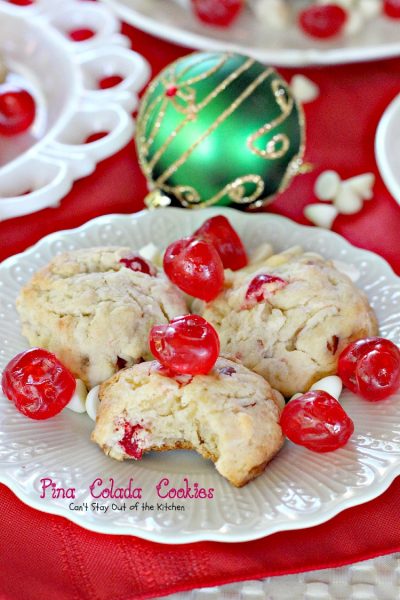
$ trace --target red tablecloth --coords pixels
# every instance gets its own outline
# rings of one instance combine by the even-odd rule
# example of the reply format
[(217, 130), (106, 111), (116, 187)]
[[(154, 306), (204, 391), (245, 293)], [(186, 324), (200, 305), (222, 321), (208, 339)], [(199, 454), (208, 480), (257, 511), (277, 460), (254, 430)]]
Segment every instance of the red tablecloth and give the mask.
[[(163, 546), (127, 537), (99, 535), (85, 531), (63, 519), (40, 513), (25, 506), (4, 486), (0, 486), (0, 600), (130, 600), (153, 597), (195, 587), (208, 586), (239, 580), (340, 565), (400, 549), (400, 523), (398, 518), (399, 478), (379, 499), (346, 511), (329, 522), (311, 530), (277, 534), (259, 541), (239, 544), (200, 543), (182, 547)], [(302, 208), (314, 198), (312, 189), (317, 172), (334, 167), (344, 178), (371, 170), (377, 173), (374, 157), (374, 137), (377, 124), (385, 107), (400, 90), (400, 59), (382, 62), (317, 69), (303, 71), (321, 87), (321, 97), (306, 107), (308, 143), (306, 159), (315, 165), (314, 172), (296, 179), (292, 186), (268, 208), (304, 223)], [(142, 208), (146, 186), (137, 164), (132, 142), (128, 147), (99, 166), (95, 174), (77, 183), (59, 208), (0, 223), (0, 259), (23, 250), (47, 233), (77, 226), (94, 217), (111, 212), (130, 213)], [(340, 216), (333, 228), (356, 245), (378, 252), (400, 273), (400, 210), (378, 177), (373, 201), (366, 204), (362, 212), (352, 217)], [(155, 39), (131, 28), (125, 27), (134, 48), (146, 56), (152, 65), (154, 74), (169, 62), (185, 53), (184, 49)], [(288, 79), (293, 71), (280, 69)]]

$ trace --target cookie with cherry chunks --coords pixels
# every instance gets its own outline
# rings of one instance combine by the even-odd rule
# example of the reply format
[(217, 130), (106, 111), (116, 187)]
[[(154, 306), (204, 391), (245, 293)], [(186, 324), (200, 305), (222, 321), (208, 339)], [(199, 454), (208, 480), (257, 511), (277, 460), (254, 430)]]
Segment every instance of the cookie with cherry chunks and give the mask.
[(193, 237), (188, 237), (176, 241), (169, 245), (166, 250), (164, 255), (163, 264), (164, 270), (169, 279), (179, 288), (186, 293), (194, 297), (208, 302), (212, 300), (219, 294), (222, 289), (224, 281), (224, 268), (220, 257), (214, 246), (206, 241), (197, 239)]
[(164, 367), (175, 373), (194, 375), (210, 373), (219, 355), (220, 346), (218, 334), (212, 326), (204, 319), (197, 315), (186, 315), (173, 319), (169, 324), (154, 326), (150, 332), (149, 341), (151, 352)]
[(371, 337), (353, 342), (342, 352), (339, 358), (338, 372), (343, 382), (353, 393), (358, 394), (369, 401), (377, 401), (385, 399), (397, 391), (400, 386), (400, 350), (394, 343), (387, 339), (376, 337)]
[(248, 257), (244, 246), (239, 236), (226, 217), (222, 215), (218, 215), (205, 221), (201, 227), (193, 234), (194, 238), (202, 239), (211, 244), (215, 247), (222, 261), (224, 268), (235, 271), (245, 267), (248, 263)]
[(70, 371), (52, 353), (40, 348), (32, 348), (15, 356), (4, 369), (1, 383), (3, 391), (7, 398), (12, 401), (20, 412), (31, 419), (42, 420), (50, 418), (61, 412), (70, 401), (75, 391), (76, 381)]
[(288, 439), (297, 444), (319, 453), (329, 452), (338, 449), (346, 444), (354, 431), (354, 426), (353, 422), (336, 399), (325, 391), (310, 391), (297, 398), (290, 401), (283, 410), (280, 421), (283, 433)]

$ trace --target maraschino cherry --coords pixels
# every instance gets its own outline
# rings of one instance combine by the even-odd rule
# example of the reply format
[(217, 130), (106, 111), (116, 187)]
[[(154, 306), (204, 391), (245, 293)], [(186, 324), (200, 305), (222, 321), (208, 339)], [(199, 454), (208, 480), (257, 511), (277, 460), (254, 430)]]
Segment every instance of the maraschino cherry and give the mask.
[(259, 303), (267, 299), (277, 291), (284, 288), (288, 283), (280, 277), (268, 274), (260, 274), (255, 276), (250, 283), (246, 292), (246, 306), (252, 306), (257, 303)]
[(168, 325), (157, 325), (152, 328), (149, 338), (150, 350), (163, 367), (174, 373), (193, 375), (206, 374), (212, 369), (219, 355), (220, 344), (218, 335), (212, 325), (199, 315), (186, 315), (173, 319)]
[(203, 240), (199, 240), (193, 237), (189, 237), (174, 242), (168, 246), (164, 255), (163, 264), (165, 273), (174, 284), (186, 293), (196, 298), (204, 300), (208, 302), (214, 299), (222, 289), (224, 280), (224, 268), (220, 257), (214, 246)]
[(119, 262), (131, 270), (135, 272), (140, 272), (152, 276), (156, 276), (156, 271), (151, 263), (143, 258), (137, 254), (133, 254), (126, 257), (122, 258)]
[(293, 442), (316, 452), (322, 453), (335, 450), (345, 445), (354, 431), (354, 426), (353, 422), (336, 399), (325, 391), (311, 391), (295, 399), (289, 401), (282, 412), (280, 422), (284, 435)]
[(4, 369), (1, 383), (3, 391), (7, 398), (13, 402), (18, 410), (29, 418), (39, 420), (47, 419), (56, 415), (69, 403), (75, 391), (76, 381), (70, 371), (52, 353), (40, 348), (32, 348), (15, 356)]
[(212, 244), (216, 249), (222, 261), (224, 268), (235, 271), (244, 267), (248, 264), (248, 260), (245, 248), (239, 236), (225, 216), (218, 215), (205, 221), (201, 227), (192, 235), (197, 238), (202, 239)]
[(337, 35), (342, 31), (347, 19), (347, 12), (339, 5), (332, 3), (333, 4), (316, 5), (310, 6), (299, 13), (299, 24), (305, 33), (312, 37), (322, 39), (328, 39)]
[(0, 85), (0, 134), (7, 136), (17, 135), (27, 130), (32, 124), (35, 118), (36, 110), (34, 99), (28, 91), (13, 84), (4, 83)]
[(378, 337), (372, 337), (353, 342), (340, 354), (338, 372), (344, 384), (353, 392), (370, 401), (378, 401), (386, 398), (398, 390), (400, 386), (400, 351), (396, 345), (389, 340)]
[(244, 7), (244, 0), (191, 0), (194, 13), (203, 23), (220, 27), (228, 27), (234, 22), (241, 12)]

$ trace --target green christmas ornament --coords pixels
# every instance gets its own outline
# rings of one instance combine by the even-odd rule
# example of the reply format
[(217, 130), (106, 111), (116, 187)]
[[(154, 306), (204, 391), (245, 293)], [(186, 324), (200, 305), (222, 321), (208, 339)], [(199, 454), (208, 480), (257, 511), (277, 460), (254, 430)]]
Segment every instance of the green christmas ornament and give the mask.
[(301, 168), (304, 149), (304, 119), (302, 111), (285, 82), (274, 69), (246, 56), (233, 53), (214, 53), (196, 52), (171, 64), (154, 79), (142, 100), (138, 116), (136, 141), (141, 167), (152, 190), (146, 200), (148, 207), (173, 204), (193, 208), (215, 205), (226, 205), (259, 207), (273, 198), (275, 194), (284, 190)]

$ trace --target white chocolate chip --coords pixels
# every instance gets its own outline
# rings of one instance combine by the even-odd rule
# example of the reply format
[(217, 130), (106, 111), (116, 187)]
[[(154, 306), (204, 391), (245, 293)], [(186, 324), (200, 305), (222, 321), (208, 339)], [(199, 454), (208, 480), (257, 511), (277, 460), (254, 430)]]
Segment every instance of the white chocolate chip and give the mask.
[(86, 409), (87, 413), (92, 420), (96, 421), (97, 414), (100, 403), (99, 398), (99, 392), (100, 386), (96, 386), (91, 389), (87, 395), (86, 400)]
[(288, 4), (283, 0), (255, 0), (252, 4), (253, 9), (257, 18), (261, 21), (262, 24), (266, 25), (278, 30), (286, 29), (291, 20), (291, 13)]
[(361, 13), (367, 18), (373, 18), (377, 16), (381, 13), (382, 9), (382, 4), (381, 0), (359, 0), (358, 7)]
[(308, 78), (301, 74), (297, 74), (292, 77), (290, 85), (292, 92), (294, 96), (298, 102), (303, 103), (311, 102), (319, 96), (320, 92), (319, 87), (312, 81)]
[(358, 10), (353, 10), (348, 13), (348, 16), (346, 22), (344, 26), (344, 33), (347, 35), (354, 35), (360, 32), (364, 26), (365, 18), (362, 12)]
[(347, 179), (344, 183), (350, 187), (354, 191), (360, 195), (363, 200), (369, 200), (373, 198), (373, 187), (375, 183), (375, 175), (372, 173), (365, 173), (360, 175)]
[(318, 199), (324, 201), (329, 201), (333, 200), (338, 193), (341, 181), (340, 177), (336, 171), (330, 170), (326, 170), (320, 174), (315, 183), (314, 192)]
[(254, 251), (250, 253), (249, 260), (250, 263), (257, 263), (265, 260), (272, 256), (274, 252), (273, 248), (271, 244), (265, 242), (257, 246)]
[(358, 212), (362, 209), (363, 205), (363, 201), (357, 192), (354, 191), (352, 187), (348, 184), (342, 183), (339, 189), (339, 191), (334, 200), (334, 203), (337, 209), (340, 214), (350, 215), (354, 214)]
[(145, 259), (153, 262), (155, 259), (159, 258), (161, 254), (159, 250), (155, 244), (154, 244), (150, 242), (150, 243), (142, 247), (139, 251), (140, 256)]
[(314, 391), (316, 390), (320, 391), (324, 391), (331, 395), (338, 401), (342, 391), (343, 385), (341, 378), (337, 376), (328, 376), (323, 378), (315, 383), (311, 386), (310, 391)]
[(336, 269), (340, 272), (344, 274), (353, 282), (357, 282), (361, 276), (360, 272), (353, 264), (349, 264), (338, 260), (332, 260), (332, 263)]
[(76, 379), (76, 388), (74, 393), (70, 401), (66, 407), (74, 412), (81, 413), (86, 412), (85, 402), (87, 394), (87, 389), (83, 381), (79, 379)]
[(322, 204), (311, 204), (306, 206), (304, 210), (304, 215), (314, 224), (319, 227), (327, 229), (331, 229), (332, 226), (335, 219), (338, 214), (338, 211), (336, 207), (332, 205)]

